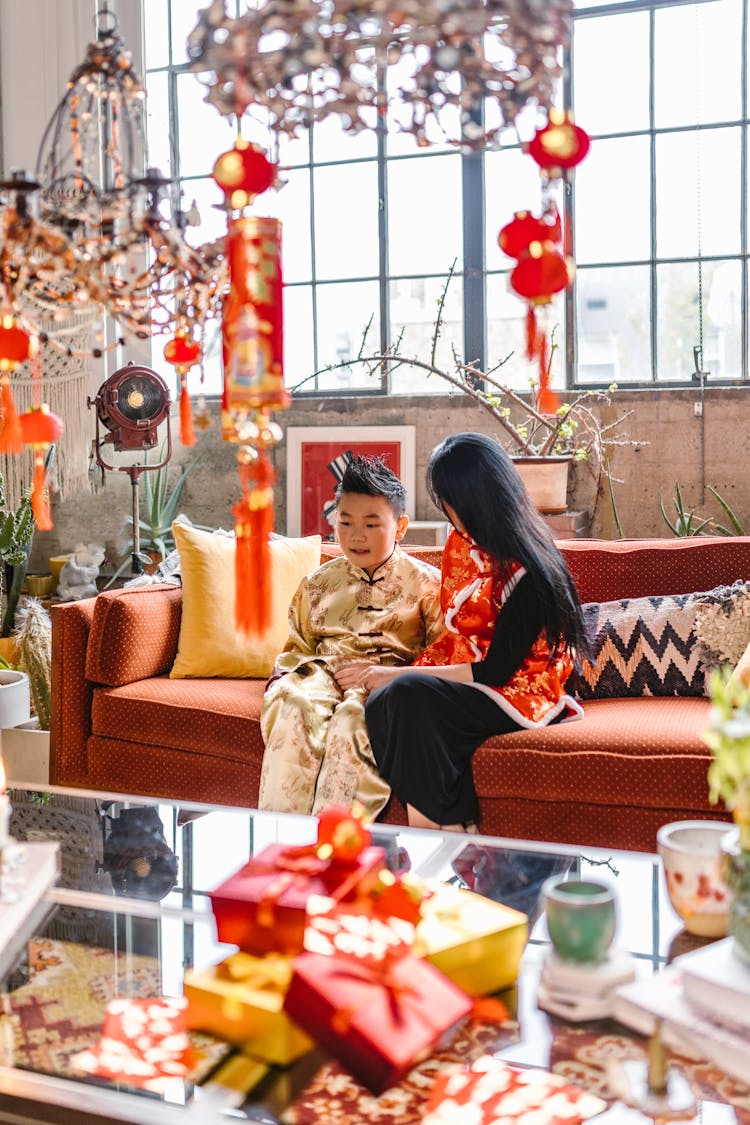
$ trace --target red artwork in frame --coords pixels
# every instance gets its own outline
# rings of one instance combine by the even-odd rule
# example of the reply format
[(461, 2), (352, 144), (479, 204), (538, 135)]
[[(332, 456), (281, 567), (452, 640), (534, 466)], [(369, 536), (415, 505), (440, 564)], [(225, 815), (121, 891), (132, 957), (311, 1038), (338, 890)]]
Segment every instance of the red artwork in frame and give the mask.
[(407, 514), (413, 517), (414, 495), (414, 462), (415, 428), (410, 426), (397, 427), (290, 427), (287, 431), (287, 534), (297, 536), (320, 534), (324, 540), (335, 538), (335, 528), (329, 520), (334, 499), (334, 491), (343, 467), (342, 456), (348, 452), (358, 455), (380, 456), (401, 479), (407, 490)]

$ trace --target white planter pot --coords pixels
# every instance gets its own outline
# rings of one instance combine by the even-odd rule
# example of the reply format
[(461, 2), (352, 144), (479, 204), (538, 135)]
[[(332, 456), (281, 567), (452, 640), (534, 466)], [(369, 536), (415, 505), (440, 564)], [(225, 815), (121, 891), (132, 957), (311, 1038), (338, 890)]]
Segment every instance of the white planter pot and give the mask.
[(513, 462), (521, 477), (532, 502), (539, 511), (545, 513), (561, 513), (567, 511), (567, 491), (570, 456), (553, 456), (551, 457), (512, 457)]
[(50, 747), (50, 732), (39, 728), (35, 719), (14, 727), (2, 729), (0, 733), (0, 749), (8, 785), (17, 782), (31, 783), (46, 787), (49, 781)]
[(26, 673), (12, 670), (0, 670), (0, 728), (11, 727), (28, 721), (30, 717), (30, 693), (29, 680)]

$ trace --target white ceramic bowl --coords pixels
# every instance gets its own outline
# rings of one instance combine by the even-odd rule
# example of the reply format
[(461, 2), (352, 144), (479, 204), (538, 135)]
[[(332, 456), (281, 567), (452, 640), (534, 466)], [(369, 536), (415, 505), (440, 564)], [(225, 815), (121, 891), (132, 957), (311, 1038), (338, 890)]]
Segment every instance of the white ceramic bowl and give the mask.
[(684, 922), (685, 929), (694, 934), (707, 937), (719, 937), (727, 935), (730, 893), (721, 876), (721, 841), (732, 829), (731, 823), (695, 820), (671, 823), (661, 827), (657, 834), (657, 848), (662, 861), (669, 898), (676, 912)]

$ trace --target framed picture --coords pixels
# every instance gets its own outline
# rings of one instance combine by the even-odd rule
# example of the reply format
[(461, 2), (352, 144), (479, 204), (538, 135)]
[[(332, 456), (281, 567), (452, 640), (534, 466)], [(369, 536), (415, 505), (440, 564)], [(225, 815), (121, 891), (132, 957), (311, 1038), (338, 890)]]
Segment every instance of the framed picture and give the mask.
[(411, 519), (414, 515), (415, 467), (415, 426), (355, 426), (351, 427), (290, 427), (286, 432), (287, 454), (287, 535), (294, 536), (321, 534), (324, 540), (335, 538), (334, 515), (334, 491), (343, 471), (346, 454), (381, 456), (401, 480), (407, 491), (407, 513)]

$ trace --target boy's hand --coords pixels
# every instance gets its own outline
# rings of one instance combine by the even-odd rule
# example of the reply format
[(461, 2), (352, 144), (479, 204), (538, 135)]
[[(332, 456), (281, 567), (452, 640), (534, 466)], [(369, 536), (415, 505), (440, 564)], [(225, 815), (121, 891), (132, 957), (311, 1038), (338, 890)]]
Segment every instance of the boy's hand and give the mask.
[(342, 690), (361, 690), (368, 693), (373, 691), (389, 682), (403, 670), (408, 670), (408, 666), (403, 669), (396, 667), (388, 667), (358, 662), (342, 665), (335, 674), (335, 679)]

